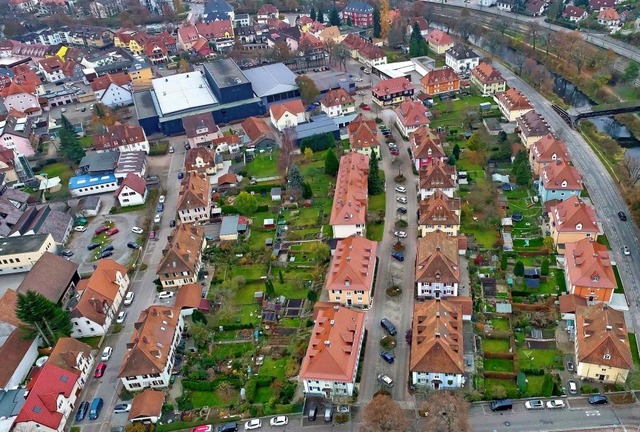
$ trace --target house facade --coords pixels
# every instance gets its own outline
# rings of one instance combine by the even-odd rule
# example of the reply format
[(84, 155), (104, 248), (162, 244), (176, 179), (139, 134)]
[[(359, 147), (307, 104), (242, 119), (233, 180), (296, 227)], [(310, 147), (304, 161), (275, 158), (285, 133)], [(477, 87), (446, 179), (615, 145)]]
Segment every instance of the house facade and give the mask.
[(361, 27), (371, 27), (373, 24), (373, 20), (374, 8), (369, 3), (359, 0), (351, 0), (342, 12), (342, 20), (345, 24), (349, 19), (352, 26)]
[(355, 113), (355, 100), (344, 88), (339, 88), (334, 90), (330, 90), (321, 101), (321, 110), (330, 117), (334, 118), (340, 116)]
[(548, 214), (550, 234), (559, 253), (563, 253), (565, 248), (565, 244), (579, 241), (586, 238), (591, 239), (597, 239), (597, 237), (602, 231), (599, 225), (594, 209), (588, 205), (575, 195), (561, 202), (556, 205), (551, 207)]
[(457, 171), (455, 167), (439, 160), (435, 160), (421, 167), (419, 174), (419, 189), (420, 199), (423, 200), (439, 191), (453, 199), (454, 194), (457, 189)]
[(420, 171), (424, 167), (430, 164), (434, 161), (439, 161), (444, 162), (447, 158), (445, 153), (439, 136), (431, 129), (425, 125), (417, 128), (410, 136), (410, 144), (411, 154), (416, 170)]
[(278, 104), (271, 105), (270, 110), (270, 115), (271, 121), (275, 128), (281, 131), (287, 128), (299, 126), (297, 125), (307, 121), (305, 108), (300, 99), (297, 99)]
[(564, 141), (556, 138), (550, 133), (549, 133), (532, 144), (529, 150), (529, 157), (530, 165), (535, 177), (539, 176), (543, 168), (550, 164), (554, 163), (558, 160), (562, 160), (566, 162), (570, 161), (568, 150)]
[(378, 129), (374, 119), (368, 119), (361, 114), (360, 114), (348, 125), (347, 129), (351, 151), (360, 153), (364, 155), (370, 156), (374, 153), (379, 156), (380, 154), (380, 147), (378, 133)]
[(470, 82), (479, 89), (483, 96), (489, 96), (506, 91), (506, 81), (503, 77), (500, 72), (488, 63), (482, 62), (472, 70)]
[(133, 93), (130, 79), (128, 73), (119, 73), (117, 74), (107, 74), (97, 78), (91, 82), (91, 86), (94, 92), (97, 101), (111, 108), (114, 108), (133, 104)]
[(114, 195), (116, 196), (121, 207), (134, 206), (144, 204), (146, 201), (148, 191), (146, 185), (146, 180), (133, 173), (128, 173)]
[(504, 92), (495, 94), (494, 99), (498, 106), (503, 117), (510, 122), (515, 122), (517, 118), (533, 110), (533, 107), (524, 94), (513, 87)]
[(471, 48), (464, 44), (456, 43), (452, 47), (445, 52), (445, 64), (457, 73), (468, 73), (479, 65), (480, 60), (480, 56), (474, 52)]
[(193, 172), (206, 175), (212, 175), (216, 173), (219, 165), (216, 162), (217, 153), (207, 147), (195, 147), (188, 150), (185, 157), (185, 170), (188, 172)]
[(366, 236), (366, 219), (368, 203), (368, 188), (369, 156), (356, 152), (351, 152), (341, 157), (336, 183), (330, 219), (334, 238), (344, 238), (354, 235)]
[(426, 95), (430, 96), (458, 91), (460, 88), (460, 79), (456, 72), (451, 68), (447, 66), (441, 68), (432, 70), (420, 79), (422, 92)]
[(430, 112), (420, 101), (414, 101), (409, 98), (405, 98), (394, 111), (396, 115), (396, 124), (401, 133), (405, 137), (407, 137), (414, 132), (421, 126), (427, 126), (430, 122)]
[(175, 287), (179, 287), (186, 284), (198, 282), (198, 273), (202, 267), (202, 254), (206, 246), (205, 236), (203, 228), (189, 224), (179, 224), (172, 232), (168, 238), (168, 242), (167, 246), (163, 252), (163, 256), (157, 270), (157, 274), (160, 280), (161, 284), (164, 288)]
[(415, 90), (414, 85), (405, 77), (398, 77), (389, 79), (381, 80), (376, 86), (371, 89), (372, 95), (372, 101), (381, 107), (393, 105), (396, 105), (405, 100), (405, 98), (412, 98)]
[(436, 190), (433, 194), (429, 196), (424, 200), (420, 201), (419, 206), (419, 231), (423, 237), (430, 233), (437, 231), (441, 231), (450, 236), (456, 236), (460, 233), (461, 203), (459, 198), (451, 198), (442, 191)]
[(440, 55), (444, 54), (448, 49), (452, 48), (454, 44), (454, 40), (446, 33), (438, 29), (434, 29), (429, 33), (427, 37), (427, 41), (431, 50)]
[(415, 276), (416, 280), (416, 294), (418, 298), (438, 298), (452, 296), (457, 296), (460, 279), (460, 271), (458, 247), (458, 240), (438, 230), (418, 239)]
[(211, 203), (210, 183), (207, 174), (190, 171), (186, 174), (181, 182), (176, 210), (180, 219), (181, 223), (187, 223), (208, 221), (210, 219)]
[(564, 268), (567, 291), (586, 299), (588, 304), (603, 303), (609, 303), (616, 288), (617, 284), (610, 257), (606, 246), (600, 244), (590, 238), (586, 238), (577, 242), (565, 244), (565, 253)]
[(134, 126), (127, 123), (121, 123), (118, 122), (106, 128), (106, 132), (100, 135), (92, 136), (93, 146), (98, 153), (102, 153), (110, 151), (130, 152), (133, 151), (142, 151), (148, 154), (150, 150), (147, 138), (143, 128), (139, 126)]
[(542, 169), (538, 185), (538, 193), (543, 203), (554, 199), (562, 201), (573, 196), (580, 196), (583, 189), (583, 185), (582, 176), (575, 167), (562, 160), (559, 160), (554, 163), (546, 166)]
[(531, 145), (543, 137), (551, 133), (549, 126), (545, 119), (535, 111), (532, 110), (517, 118), (516, 123), (519, 130), (519, 136), (522, 143), (528, 150), (531, 146)]
[(211, 113), (201, 113), (183, 117), (182, 122), (188, 142), (192, 148), (197, 147), (210, 145), (214, 140), (222, 137), (219, 127), (216, 124)]
[(0, 91), (4, 105), (9, 112), (12, 109), (30, 116), (39, 116), (43, 113), (36, 90), (35, 86), (30, 84), (25, 83), (21, 85), (11, 82), (12, 83), (5, 87)]

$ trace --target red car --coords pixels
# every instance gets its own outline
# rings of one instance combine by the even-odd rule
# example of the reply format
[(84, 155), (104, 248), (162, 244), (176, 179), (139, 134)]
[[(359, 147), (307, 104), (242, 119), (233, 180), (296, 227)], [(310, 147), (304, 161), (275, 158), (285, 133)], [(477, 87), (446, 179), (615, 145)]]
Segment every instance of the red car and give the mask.
[(98, 235), (104, 232), (109, 230), (109, 227), (107, 226), (101, 226), (95, 230), (95, 234)]
[(99, 363), (95, 371), (94, 376), (96, 378), (100, 378), (103, 376), (106, 369), (106, 364), (102, 362), (100, 363)]
[(211, 425), (201, 425), (194, 428), (190, 429), (190, 432), (212, 432), (213, 430), (213, 426)]
[(154, 240), (156, 236), (156, 232), (153, 230), (152, 229), (149, 233), (149, 239)]
[(361, 108), (366, 111), (370, 111), (370, 107), (371, 106), (365, 105)]
[(111, 229), (107, 231), (106, 235), (111, 236), (117, 234), (119, 231), (119, 229), (114, 227), (114, 228)]
[(391, 150), (390, 151), (391, 155), (397, 156), (399, 155), (399, 151), (397, 149), (393, 149)]

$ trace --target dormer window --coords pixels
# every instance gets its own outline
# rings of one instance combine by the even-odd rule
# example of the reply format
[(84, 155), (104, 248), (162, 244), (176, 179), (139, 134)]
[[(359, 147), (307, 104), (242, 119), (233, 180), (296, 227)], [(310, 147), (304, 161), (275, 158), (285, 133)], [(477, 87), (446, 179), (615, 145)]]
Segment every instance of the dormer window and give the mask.
[(599, 276), (597, 275), (593, 275), (592, 278), (591, 278), (593, 282), (598, 282), (599, 280)]
[(605, 354), (603, 358), (605, 359), (603, 360), (611, 360), (611, 355), (609, 354)]

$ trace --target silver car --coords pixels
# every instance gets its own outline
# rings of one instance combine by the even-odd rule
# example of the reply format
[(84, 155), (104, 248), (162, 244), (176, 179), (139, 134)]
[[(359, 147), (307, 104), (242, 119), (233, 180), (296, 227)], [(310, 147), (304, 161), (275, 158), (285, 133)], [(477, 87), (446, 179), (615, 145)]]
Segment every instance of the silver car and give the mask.
[(529, 410), (533, 410), (544, 409), (544, 402), (541, 400), (531, 400), (525, 402), (525, 408)]

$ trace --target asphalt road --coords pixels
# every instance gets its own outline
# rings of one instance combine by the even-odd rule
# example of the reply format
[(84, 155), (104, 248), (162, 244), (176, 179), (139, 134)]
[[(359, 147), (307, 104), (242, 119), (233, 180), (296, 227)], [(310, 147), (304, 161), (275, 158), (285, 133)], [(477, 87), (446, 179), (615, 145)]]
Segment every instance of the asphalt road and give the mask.
[[(640, 280), (640, 245), (638, 239), (640, 235), (638, 228), (631, 218), (624, 222), (620, 221), (616, 213), (622, 210), (629, 215), (629, 210), (615, 182), (604, 166), (579, 133), (569, 127), (551, 107), (551, 104), (529, 85), (502, 65), (496, 62), (494, 66), (502, 73), (510, 86), (514, 86), (525, 93), (538, 113), (542, 115), (560, 138), (566, 141), (572, 162), (582, 174), (591, 199), (594, 203), (597, 216), (602, 225), (611, 246), (611, 257), (616, 262), (624, 286), (631, 312), (625, 315), (631, 325), (630, 330), (639, 331), (638, 320), (638, 304), (640, 300), (640, 289), (636, 282)], [(631, 256), (625, 257), (621, 251), (624, 245), (628, 246), (631, 252)]]

